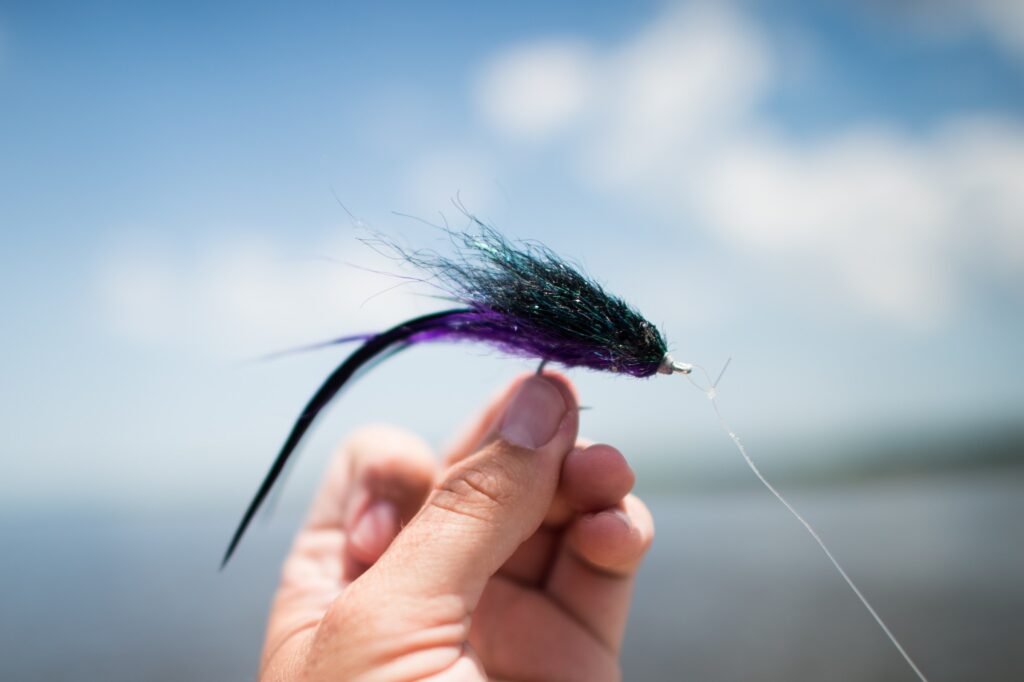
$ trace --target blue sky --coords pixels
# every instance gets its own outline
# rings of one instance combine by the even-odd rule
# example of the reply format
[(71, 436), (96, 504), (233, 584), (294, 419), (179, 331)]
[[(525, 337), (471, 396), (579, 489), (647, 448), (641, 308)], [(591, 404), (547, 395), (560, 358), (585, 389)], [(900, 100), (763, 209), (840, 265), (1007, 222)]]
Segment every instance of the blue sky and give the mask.
[[(361, 222), (417, 245), (434, 245), (436, 233), (391, 211), (455, 219), (453, 196), (512, 236), (540, 239), (567, 254), (663, 326), (680, 357), (716, 368), (732, 355), (722, 406), (768, 470), (799, 456), (841, 457), (843, 441), (859, 433), (981, 428), (1018, 418), (1024, 399), (1020, 352), (1024, 338), (1024, 16), (1012, 1), (889, 7), (888, 3), (612, 4), (581, 3), (309, 5), (302, 9), (247, 3), (164, 8), (133, 3), (28, 3), (0, 9), (0, 294), (5, 311), (0, 409), (8, 435), (0, 497), (16, 504), (85, 503), (127, 507), (185, 500), (244, 502), (304, 399), (340, 355), (328, 353), (264, 364), (247, 362), (261, 353), (341, 333), (378, 328), (433, 304), (403, 287), (365, 301), (392, 282), (350, 265), (393, 268), (355, 240), (360, 232), (334, 199), (336, 194)], [(365, 420), (392, 421), (415, 428), (437, 444), (522, 364), (464, 348), (431, 348), (397, 358), (346, 395), (311, 440), (295, 486), (314, 476), (337, 437)], [(643, 382), (579, 373), (588, 435), (619, 445), (641, 468), (715, 465), (733, 456), (698, 393), (677, 380)]]

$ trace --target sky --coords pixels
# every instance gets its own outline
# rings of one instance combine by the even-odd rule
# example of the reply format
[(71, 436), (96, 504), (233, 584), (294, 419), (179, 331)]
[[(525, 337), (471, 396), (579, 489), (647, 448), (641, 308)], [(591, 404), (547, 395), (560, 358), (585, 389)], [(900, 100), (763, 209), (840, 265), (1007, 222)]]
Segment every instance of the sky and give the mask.
[[(901, 3), (312, 3), (300, 9), (264, 3), (7, 3), (0, 6), (0, 300), (4, 309), (0, 422), (5, 426), (0, 501), (17, 506), (64, 504), (130, 509), (166, 504), (245, 504), (304, 400), (345, 353), (340, 348), (266, 363), (254, 360), (265, 353), (343, 334), (378, 329), (438, 305), (385, 273), (400, 268), (358, 241), (371, 228), (418, 247), (443, 244), (428, 222), (465, 223), (453, 200), (512, 237), (539, 239), (576, 262), (663, 328), (678, 359), (702, 364), (713, 374), (733, 358), (718, 392), (730, 421), (768, 471), (808, 461), (840, 462), (858, 437), (898, 432), (926, 438), (1019, 422), (1024, 396), (1024, 6), (1010, 0), (909, 1)], [(531, 364), (463, 346), (416, 349), (382, 366), (343, 396), (307, 443), (294, 485), (302, 497), (341, 435), (370, 420), (402, 424), (440, 447), (500, 385)], [(701, 393), (679, 378), (642, 381), (573, 371), (584, 405), (583, 431), (622, 449), (640, 471), (740, 466)]]

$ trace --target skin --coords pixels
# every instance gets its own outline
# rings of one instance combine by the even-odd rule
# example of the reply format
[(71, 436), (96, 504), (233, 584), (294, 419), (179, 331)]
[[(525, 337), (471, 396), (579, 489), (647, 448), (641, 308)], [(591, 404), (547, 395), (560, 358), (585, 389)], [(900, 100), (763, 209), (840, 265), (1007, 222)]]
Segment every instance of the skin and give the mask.
[(629, 494), (635, 478), (622, 453), (609, 445), (590, 445), (577, 439), (578, 404), (574, 388), (562, 375), (522, 376), (505, 389), (455, 443), (440, 466), (424, 441), (397, 428), (382, 426), (363, 428), (336, 455), (284, 566), (281, 583), (272, 605), (260, 675), (260, 680), (454, 681), (620, 680), (619, 657), (636, 570), (654, 535), (651, 514), (640, 500)]

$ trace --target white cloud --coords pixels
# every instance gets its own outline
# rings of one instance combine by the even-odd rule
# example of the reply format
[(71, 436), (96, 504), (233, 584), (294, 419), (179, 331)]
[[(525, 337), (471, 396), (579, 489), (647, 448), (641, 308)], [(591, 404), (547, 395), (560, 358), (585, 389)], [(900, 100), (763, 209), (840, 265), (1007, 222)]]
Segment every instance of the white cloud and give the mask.
[[(760, 119), (758, 106), (777, 84), (773, 65), (779, 57), (767, 35), (746, 17), (720, 5), (673, 9), (620, 48), (592, 57), (598, 91), (575, 116), (582, 124), (582, 134), (572, 138), (582, 178), (599, 190), (618, 190), (624, 198), (662, 206), (666, 214), (684, 213), (738, 256), (769, 273), (804, 282), (809, 292), (824, 293), (831, 303), (913, 326), (935, 324), (954, 311), (975, 277), (990, 277), (994, 269), (1015, 278), (1024, 257), (1024, 126), (1015, 120), (953, 116), (931, 131), (913, 136), (894, 125), (858, 125), (810, 142), (797, 142)], [(516, 59), (539, 68), (545, 53), (526, 56), (527, 46), (513, 49)]]
[[(120, 336), (143, 343), (235, 358), (247, 358), (337, 336), (385, 328), (427, 306), (423, 299), (401, 289), (385, 292), (401, 280), (366, 270), (398, 271), (397, 263), (378, 255), (353, 239), (343, 245), (338, 241), (324, 240), (322, 248), (308, 252), (315, 255), (286, 260), (287, 247), (247, 237), (202, 247), (182, 259), (150, 249), (125, 249), (112, 256), (100, 269), (98, 294), (108, 327)], [(344, 262), (348, 258), (359, 267)]]
[(749, 142), (721, 152), (691, 192), (689, 200), (697, 204), (704, 219), (738, 247), (766, 260), (779, 262), (789, 268), (795, 260), (817, 280), (826, 277), (865, 309), (917, 322), (929, 321), (942, 312), (949, 299), (948, 273), (937, 267), (946, 246), (944, 201), (926, 158), (885, 134), (861, 131), (806, 150), (794, 149), (776, 140)]
[(692, 158), (714, 143), (746, 114), (766, 88), (772, 69), (772, 57), (756, 30), (741, 16), (720, 5), (695, 7), (673, 11), (607, 58), (601, 79), (602, 94), (587, 148), (583, 150), (581, 167), (588, 176), (605, 185), (627, 185), (640, 174), (646, 183), (651, 180), (648, 170), (668, 164), (680, 169), (680, 159)]
[(954, 122), (917, 141), (887, 130), (858, 129), (804, 148), (774, 138), (741, 142), (715, 156), (707, 172), (691, 188), (688, 201), (698, 206), (706, 221), (740, 248), (789, 265), (795, 262), (839, 289), (861, 308), (915, 324), (936, 322), (956, 307), (973, 266), (1011, 268), (1024, 262), (1024, 128), (1005, 121), (979, 120)]
[(592, 94), (594, 65), (589, 50), (579, 42), (553, 40), (519, 47), (501, 54), (484, 69), (477, 88), (477, 103), (482, 115), (489, 124), (500, 132), (522, 138), (540, 138), (564, 129), (584, 108)]
[(945, 171), (946, 197), (956, 200), (950, 219), (964, 237), (961, 245), (971, 252), (983, 251), (980, 256), (983, 266), (993, 266), (1012, 276), (1019, 275), (1024, 267), (1024, 126), (1020, 122), (1001, 119), (961, 119), (947, 126), (939, 142), (940, 167)]

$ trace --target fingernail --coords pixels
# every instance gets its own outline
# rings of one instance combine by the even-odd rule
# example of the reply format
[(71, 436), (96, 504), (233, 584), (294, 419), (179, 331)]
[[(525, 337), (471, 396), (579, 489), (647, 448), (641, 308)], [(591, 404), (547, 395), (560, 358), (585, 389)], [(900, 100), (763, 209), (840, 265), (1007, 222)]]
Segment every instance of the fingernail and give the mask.
[(359, 517), (349, 535), (349, 541), (359, 555), (374, 559), (382, 554), (397, 533), (399, 524), (399, 518), (398, 511), (392, 503), (381, 499), (370, 504)]
[(619, 509), (614, 509), (602, 513), (607, 513), (616, 518), (623, 523), (626, 527), (630, 528), (632, 527), (632, 523), (629, 517), (623, 510)]
[(523, 382), (507, 408), (502, 423), (500, 432), (503, 439), (517, 446), (533, 449), (545, 444), (553, 438), (566, 412), (566, 404), (559, 390), (548, 380), (537, 377), (532, 377)]
[(615, 519), (626, 527), (630, 529), (632, 528), (632, 523), (629, 517), (623, 510), (617, 509), (607, 509), (602, 511), (591, 513), (584, 515), (585, 520), (593, 521), (602, 517), (611, 518)]

